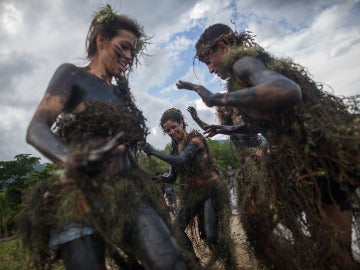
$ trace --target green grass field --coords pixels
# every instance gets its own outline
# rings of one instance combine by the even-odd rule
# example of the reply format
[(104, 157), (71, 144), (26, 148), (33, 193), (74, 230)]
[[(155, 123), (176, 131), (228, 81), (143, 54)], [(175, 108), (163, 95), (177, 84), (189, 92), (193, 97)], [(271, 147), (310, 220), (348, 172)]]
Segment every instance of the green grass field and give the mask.
[[(29, 256), (21, 247), (18, 239), (14, 239), (5, 241), (4, 240), (0, 242), (0, 270), (24, 270), (28, 269)], [(53, 265), (53, 270), (61, 270), (66, 269), (59, 263)]]
[(11, 240), (5, 241), (0, 242), (0, 270), (22, 270), (27, 269), (27, 265), (29, 258), (28, 254), (24, 254), (24, 253), (21, 249), (19, 242), (16, 238)]

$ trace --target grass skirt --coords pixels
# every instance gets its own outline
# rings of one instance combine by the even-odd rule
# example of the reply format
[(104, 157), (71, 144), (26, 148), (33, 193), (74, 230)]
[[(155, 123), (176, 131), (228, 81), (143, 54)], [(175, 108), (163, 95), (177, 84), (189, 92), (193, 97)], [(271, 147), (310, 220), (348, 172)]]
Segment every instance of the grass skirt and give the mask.
[(140, 200), (147, 201), (162, 217), (166, 224), (170, 224), (169, 216), (161, 196), (159, 195), (158, 190), (145, 173), (139, 169), (133, 169), (128, 173), (104, 180), (96, 190), (92, 189), (86, 190), (81, 189), (74, 183), (61, 184), (58, 180), (60, 178), (53, 176), (42, 180), (32, 187), (25, 195), (23, 203), (24, 207), (19, 217), (19, 224), (20, 234), (24, 247), (28, 249), (32, 257), (37, 263), (41, 265), (49, 261), (50, 255), (49, 243), (50, 237), (50, 231), (55, 232), (61, 232), (64, 228), (70, 224), (76, 224), (87, 228), (91, 227), (104, 238), (108, 239), (107, 243), (125, 250), (129, 250), (132, 247), (127, 246), (127, 231), (132, 228), (135, 214), (133, 204)]

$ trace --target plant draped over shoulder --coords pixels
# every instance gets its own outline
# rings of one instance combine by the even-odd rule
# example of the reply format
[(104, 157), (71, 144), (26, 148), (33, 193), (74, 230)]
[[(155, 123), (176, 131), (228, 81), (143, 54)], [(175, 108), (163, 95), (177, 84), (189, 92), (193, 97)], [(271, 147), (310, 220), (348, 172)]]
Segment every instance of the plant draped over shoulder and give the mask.
[[(222, 72), (228, 73), (228, 92), (248, 87), (247, 83), (236, 80), (232, 70), (233, 63), (242, 57), (247, 56), (258, 58), (271, 70), (275, 71), (294, 81), (300, 86), (302, 93), (302, 102), (294, 108), (285, 108), (269, 121), (254, 119), (244, 114), (244, 121), (248, 123), (250, 131), (263, 133), (266, 137), (266, 132), (270, 129), (272, 134), (287, 135), (286, 140), (280, 144), (273, 144), (272, 136), (268, 137), (268, 150), (260, 161), (249, 163), (243, 166), (242, 177), (239, 183), (239, 190), (241, 219), (249, 240), (257, 253), (260, 245), (265, 245), (272, 250), (275, 260), (270, 265), (280, 260), (292, 262), (292, 268), (309, 269), (317, 266), (322, 269), (337, 267), (341, 268), (342, 261), (337, 255), (341, 251), (342, 245), (334, 239), (334, 233), (321, 218), (317, 208), (322, 202), (341, 205), (345, 204), (350, 197), (352, 201), (359, 202), (359, 198), (354, 192), (360, 181), (360, 119), (359, 96), (346, 97), (338, 97), (323, 90), (323, 86), (312, 81), (305, 68), (287, 59), (277, 59), (271, 56), (260, 47), (233, 46), (226, 56), (225, 66)], [(279, 223), (286, 224), (296, 238), (296, 245), (282, 237), (276, 236), (273, 232), (274, 226)], [(304, 223), (310, 230), (311, 237), (299, 232), (304, 230)], [(294, 222), (301, 217), (301, 212), (307, 216), (300, 222)], [(318, 266), (320, 257), (323, 263)]]
[[(359, 154), (360, 150), (359, 140), (360, 136), (360, 115), (359, 100), (360, 96), (344, 97), (338, 97), (327, 92), (322, 89), (322, 85), (315, 83), (309, 76), (305, 68), (292, 62), (288, 59), (279, 59), (273, 58), (263, 50), (256, 47), (245, 47), (234, 47), (227, 53), (226, 62), (227, 72), (229, 72), (233, 63), (238, 59), (244, 56), (249, 56), (258, 58), (263, 61), (268, 68), (277, 72), (296, 82), (301, 88), (303, 102), (293, 110), (286, 110), (287, 114), (276, 115), (276, 118), (271, 120), (271, 126), (277, 133), (288, 134), (291, 140), (292, 140), (303, 147), (294, 147), (296, 152), (304, 152), (312, 157), (311, 159), (303, 162), (310, 162), (310, 160), (328, 160), (328, 166), (335, 163), (341, 168), (339, 173), (338, 169), (324, 168), (312, 173), (326, 175), (332, 179), (338, 179), (340, 175), (339, 181), (347, 181), (352, 182), (355, 176), (359, 176), (360, 162)], [(243, 83), (236, 81), (233, 74), (228, 73), (230, 76), (228, 80), (228, 91), (240, 90), (246, 86), (245, 82)], [(248, 125), (255, 131), (261, 131), (263, 125), (263, 121), (251, 120), (256, 123)], [(298, 166), (304, 168), (310, 168), (304, 164)]]

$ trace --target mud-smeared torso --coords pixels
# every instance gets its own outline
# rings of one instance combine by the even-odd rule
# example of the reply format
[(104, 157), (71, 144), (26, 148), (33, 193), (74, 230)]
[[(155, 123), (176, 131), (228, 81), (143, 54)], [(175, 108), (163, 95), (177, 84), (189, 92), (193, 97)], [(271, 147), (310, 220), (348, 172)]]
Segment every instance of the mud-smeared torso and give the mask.
[[(186, 186), (195, 187), (205, 184), (208, 180), (214, 176), (215, 170), (214, 164), (205, 139), (199, 132), (194, 130), (187, 135), (183, 147), (184, 148), (190, 143), (192, 138), (197, 137), (203, 141), (204, 147), (195, 154), (193, 158), (180, 167), (177, 167), (176, 170), (182, 179), (184, 179)], [(176, 155), (180, 155), (177, 146), (173, 143), (171, 154)]]
[[(61, 82), (62, 85), (51, 88), (51, 82), (48, 92), (54, 95), (60, 95), (68, 97), (66, 105), (55, 126), (55, 132), (63, 142), (73, 151), (88, 151), (97, 147), (109, 140), (119, 132), (123, 130), (124, 134), (119, 143), (126, 144), (128, 150), (126, 153), (113, 157), (108, 163), (107, 169), (113, 174), (129, 170), (131, 166), (129, 159), (129, 151), (136, 148), (138, 144), (143, 143), (146, 135), (146, 131), (141, 120), (140, 116), (133, 112), (128, 105), (130, 101), (123, 98), (121, 93), (123, 89), (117, 85), (109, 85), (106, 81), (101, 79), (90, 73), (85, 68), (80, 68), (70, 65), (65, 65), (61, 74), (64, 78)], [(56, 73), (53, 79), (56, 80)], [(66, 89), (71, 89), (71, 91), (65, 90)]]

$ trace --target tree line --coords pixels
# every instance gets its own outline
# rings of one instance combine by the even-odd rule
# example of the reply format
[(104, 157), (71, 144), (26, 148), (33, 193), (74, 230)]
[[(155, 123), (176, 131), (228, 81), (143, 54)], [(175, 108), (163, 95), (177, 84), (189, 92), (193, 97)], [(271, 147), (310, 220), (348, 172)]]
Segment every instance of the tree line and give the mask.
[[(16, 218), (21, 210), (22, 194), (37, 182), (53, 174), (59, 169), (55, 164), (51, 163), (40, 164), (41, 157), (34, 157), (29, 154), (19, 154), (9, 161), (0, 161), (0, 238), (12, 236), (16, 231)], [(230, 143), (228, 140), (220, 141), (212, 140), (208, 139), (208, 144), (214, 160), (221, 172), (226, 175), (227, 166), (230, 165), (235, 169), (238, 163), (237, 159)], [(162, 173), (167, 170), (168, 164), (156, 158), (149, 157), (141, 152), (138, 158), (140, 166), (152, 175), (156, 172)], [(170, 143), (162, 151), (169, 153), (170, 149)]]

